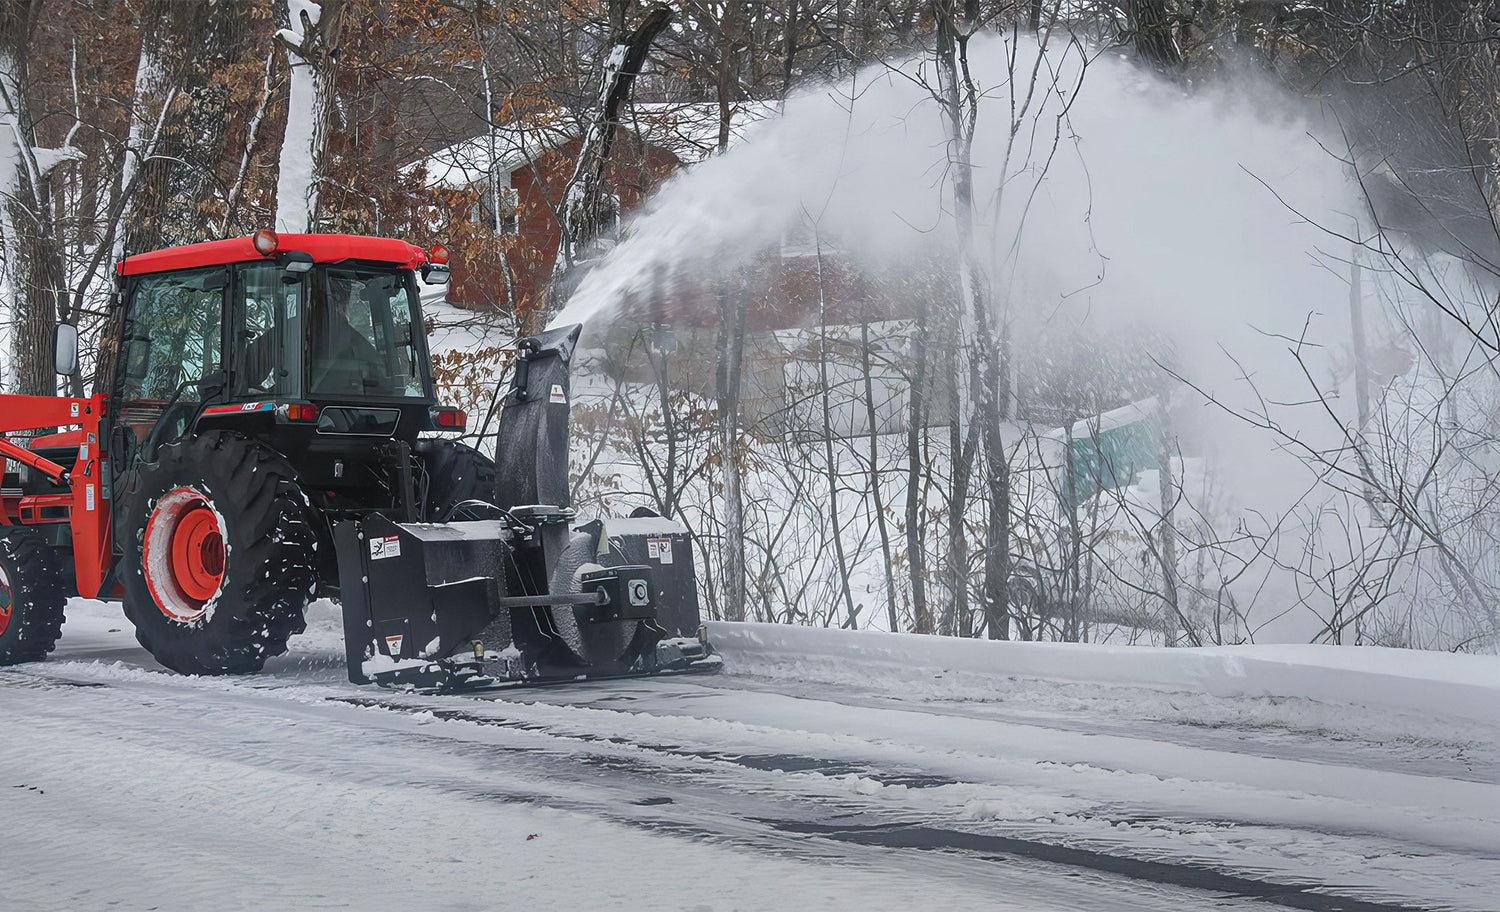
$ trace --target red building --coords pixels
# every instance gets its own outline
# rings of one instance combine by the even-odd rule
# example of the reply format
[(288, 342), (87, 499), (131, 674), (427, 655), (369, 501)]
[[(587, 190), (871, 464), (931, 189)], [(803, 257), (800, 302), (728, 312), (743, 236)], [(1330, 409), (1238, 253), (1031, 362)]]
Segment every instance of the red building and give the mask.
[[(449, 301), (463, 308), (500, 308), (522, 312), (539, 307), (556, 261), (560, 240), (558, 208), (582, 147), (582, 126), (559, 116), (549, 120), (524, 121), (445, 148), (422, 162), (429, 183), (449, 210), (455, 262)], [(638, 106), (630, 124), (619, 130), (606, 174), (617, 195), (621, 214), (627, 214), (670, 174), (712, 153), (717, 135), (717, 109), (700, 106)]]

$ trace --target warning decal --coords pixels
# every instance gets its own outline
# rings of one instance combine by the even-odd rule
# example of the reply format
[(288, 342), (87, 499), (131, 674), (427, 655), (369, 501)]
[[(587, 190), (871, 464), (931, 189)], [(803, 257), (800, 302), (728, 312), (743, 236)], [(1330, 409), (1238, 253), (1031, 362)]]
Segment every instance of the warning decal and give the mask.
[(560, 384), (552, 384), (549, 398), (549, 402), (555, 404), (566, 404), (567, 400), (563, 388)]
[(647, 539), (647, 550), (648, 558), (656, 560), (663, 564), (673, 564), (672, 542), (670, 537), (652, 537)]
[(388, 648), (388, 654), (394, 658), (400, 658), (404, 637), (404, 635), (389, 635), (384, 638)]
[(401, 552), (399, 536), (373, 537), (370, 541), (370, 559), (375, 560), (399, 556)]

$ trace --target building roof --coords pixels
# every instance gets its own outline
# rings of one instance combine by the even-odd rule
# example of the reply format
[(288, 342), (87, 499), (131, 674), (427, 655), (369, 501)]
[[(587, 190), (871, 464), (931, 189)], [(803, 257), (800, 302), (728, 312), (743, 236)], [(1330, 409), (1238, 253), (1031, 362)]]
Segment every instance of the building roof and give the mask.
[[(496, 127), (493, 131), (451, 145), (408, 167), (425, 165), (429, 185), (460, 189), (487, 180), (492, 171), (507, 175), (582, 135), (583, 125), (560, 110), (545, 117), (531, 118)], [(674, 154), (682, 163), (694, 163), (707, 158), (718, 147), (719, 109), (716, 104), (649, 103), (633, 105), (623, 125), (637, 134), (646, 143)], [(775, 115), (776, 106), (757, 102), (736, 103), (731, 110), (731, 145), (743, 140), (753, 124)]]

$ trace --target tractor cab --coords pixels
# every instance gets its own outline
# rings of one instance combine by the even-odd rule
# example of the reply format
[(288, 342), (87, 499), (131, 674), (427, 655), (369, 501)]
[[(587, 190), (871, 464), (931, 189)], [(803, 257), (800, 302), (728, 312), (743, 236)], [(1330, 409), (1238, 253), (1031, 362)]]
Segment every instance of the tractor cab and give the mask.
[(419, 297), (419, 282), (446, 282), (446, 249), (428, 252), (402, 241), (338, 235), (278, 235), (266, 229), (252, 236), (131, 256), (120, 264), (123, 324), (112, 383), (109, 453), (115, 477), (128, 484), (132, 471), (170, 443), (211, 431), (234, 431), (282, 453), (322, 509), (344, 514), (381, 510), (420, 513), (419, 506), (399, 496), (422, 431), (459, 430), (461, 413), (436, 407)]

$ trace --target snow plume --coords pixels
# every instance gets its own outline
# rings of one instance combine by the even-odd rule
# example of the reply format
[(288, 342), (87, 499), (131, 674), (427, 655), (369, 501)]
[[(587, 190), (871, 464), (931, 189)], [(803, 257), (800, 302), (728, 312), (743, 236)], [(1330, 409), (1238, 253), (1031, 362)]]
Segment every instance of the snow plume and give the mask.
[[(1346, 269), (1331, 272), (1320, 248), (1335, 245), (1323, 227), (1349, 231), (1360, 205), (1340, 163), (1312, 137), (1311, 118), (1290, 98), (1259, 99), (1226, 91), (1185, 92), (1115, 55), (1102, 56), (1054, 37), (1032, 79), (1038, 48), (1030, 39), (989, 36), (973, 41), (969, 55), (983, 98), (973, 150), (980, 239), (999, 305), (1020, 320), (1065, 317), (1109, 330), (1146, 323), (1170, 335), (1178, 363), (1218, 393), (1238, 373), (1219, 347), (1259, 365), (1262, 350), (1286, 351), (1287, 343), (1261, 334), (1300, 336), (1310, 318), (1315, 332), (1347, 309)], [(598, 320), (631, 295), (647, 293), (662, 274), (709, 273), (758, 256), (807, 222), (823, 247), (871, 272), (954, 246), (944, 124), (927, 86), (937, 83), (929, 60), (918, 58), (788, 99), (783, 116), (753, 129), (745, 142), (667, 183), (627, 228), (625, 239), (583, 280), (554, 324)], [(1011, 112), (1029, 100), (1030, 111), (1017, 118), (1013, 143)]]
[[(992, 284), (994, 307), (1013, 332), (1012, 370), (1039, 377), (1049, 361), (1070, 353), (1070, 366), (1047, 368), (1070, 384), (1067, 398), (1017, 383), (1020, 419), (1060, 423), (1059, 411), (1086, 417), (1088, 402), (1143, 398), (1143, 378), (1126, 376), (1114, 362), (1158, 360), (1187, 383), (1172, 382), (1171, 430), (1187, 459), (1175, 467), (1186, 498), (1172, 519), (1186, 550), (1221, 561), (1214, 580), (1183, 558), (1178, 576), (1201, 610), (1243, 612), (1244, 625), (1225, 638), (1322, 639), (1492, 651), (1500, 642), (1500, 516), (1492, 506), (1500, 496), (1500, 376), (1490, 312), (1498, 281), (1471, 268), (1474, 259), (1422, 252), (1411, 238), (1372, 231), (1364, 190), (1347, 167), (1343, 131), (1322, 111), (1245, 72), (1189, 88), (1159, 78), (1115, 52), (1101, 53), (1054, 36), (1045, 51), (1027, 37), (986, 36), (969, 47), (973, 76), (983, 94), (973, 144), (976, 256)], [(781, 117), (758, 124), (741, 144), (666, 183), (627, 228), (624, 239), (580, 284), (556, 322), (602, 322), (634, 297), (709, 287), (714, 278), (810, 234), (833, 262), (859, 270), (873, 288), (943, 288), (920, 277), (954, 270), (958, 259), (948, 144), (930, 59), (915, 58), (790, 98)], [(1094, 555), (1126, 590), (1155, 593), (1160, 571), (1144, 539), (1165, 502), (1154, 471), (1146, 471), (1115, 503), (1106, 544)], [(1054, 513), (1040, 502), (1012, 505), (1019, 529)], [(1349, 237), (1373, 239), (1358, 255), (1362, 280), (1352, 284)], [(700, 298), (717, 315), (714, 294), (677, 294), (672, 313)], [(1350, 326), (1356, 300), (1362, 313), (1362, 343)], [(1051, 535), (1041, 525), (1037, 536), (1015, 538), (1020, 549)]]
[[(1331, 262), (1325, 248), (1346, 259), (1347, 247), (1324, 229), (1352, 230), (1361, 205), (1340, 161), (1315, 139), (1317, 112), (1273, 91), (1183, 90), (1114, 53), (1101, 54), (1054, 36), (1036, 68), (1039, 47), (1030, 38), (992, 35), (974, 39), (968, 56), (983, 97), (973, 149), (979, 242), (994, 285), (996, 305), (1039, 332), (1083, 326), (1106, 335), (1146, 327), (1168, 340), (1171, 363), (1207, 392), (1246, 408), (1258, 401), (1240, 380), (1242, 364), (1267, 398), (1306, 399), (1288, 341), (1308, 335), (1307, 352), (1334, 336), (1347, 340), (1347, 268)], [(745, 142), (668, 182), (628, 227), (625, 239), (581, 283), (554, 324), (599, 320), (632, 294), (645, 294), (662, 275), (706, 273), (747, 261), (779, 243), (801, 221), (811, 222), (824, 247), (874, 273), (937, 251), (951, 262), (954, 232), (944, 124), (928, 87), (938, 84), (929, 58), (865, 70), (849, 83), (820, 88), (788, 99), (783, 116), (753, 129)], [(1272, 445), (1261, 437), (1255, 457), (1237, 461), (1246, 483), (1296, 489), (1284, 466), (1262, 458)], [(1243, 429), (1224, 421), (1211, 436), (1234, 441), (1225, 449), (1244, 454)]]

